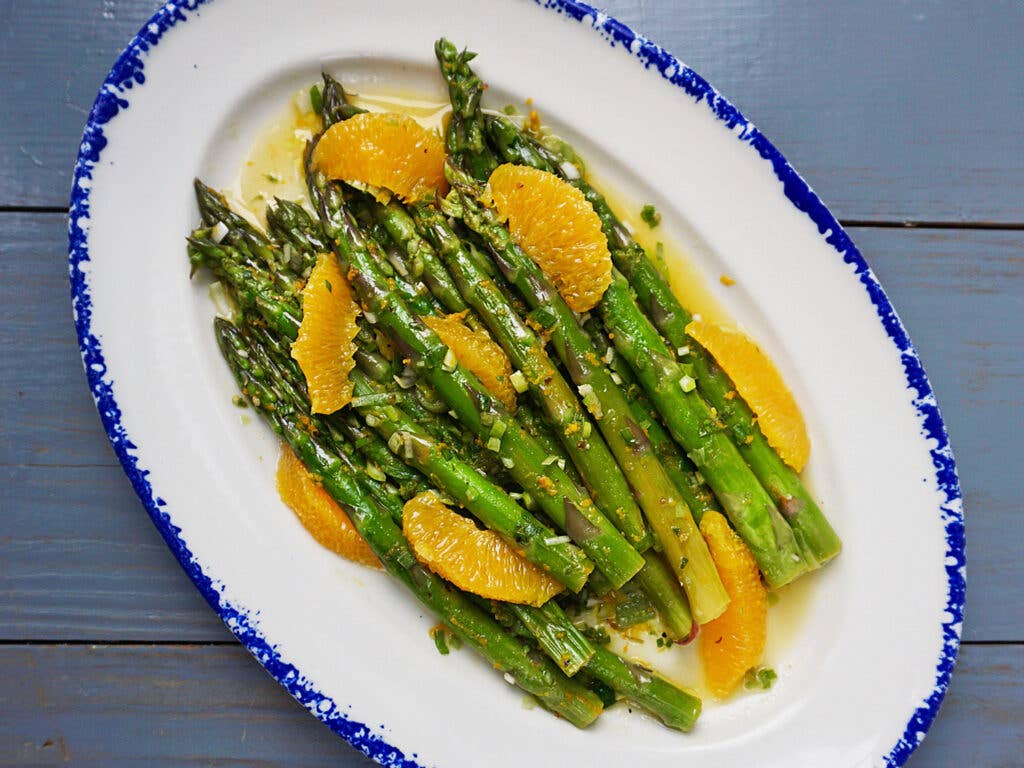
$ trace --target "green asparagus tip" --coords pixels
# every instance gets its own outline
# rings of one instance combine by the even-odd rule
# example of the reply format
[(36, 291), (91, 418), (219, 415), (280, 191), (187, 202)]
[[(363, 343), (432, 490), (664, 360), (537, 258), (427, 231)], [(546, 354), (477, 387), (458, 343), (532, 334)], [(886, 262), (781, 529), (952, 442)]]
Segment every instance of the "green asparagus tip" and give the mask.
[(364, 111), (366, 111), (350, 103), (349, 95), (339, 81), (327, 73), (322, 71), (323, 85), (319, 111), (323, 121), (325, 129), (336, 123), (347, 119)]

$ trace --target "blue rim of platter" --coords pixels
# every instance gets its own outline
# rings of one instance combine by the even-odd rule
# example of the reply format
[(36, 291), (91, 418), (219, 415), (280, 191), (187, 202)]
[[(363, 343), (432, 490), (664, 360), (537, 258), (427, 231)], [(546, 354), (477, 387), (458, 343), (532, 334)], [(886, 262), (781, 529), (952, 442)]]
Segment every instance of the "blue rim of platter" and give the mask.
[[(157, 494), (134, 453), (137, 447), (124, 428), (100, 342), (92, 328), (92, 303), (85, 264), (91, 260), (88, 242), (92, 172), (107, 144), (103, 127), (130, 106), (130, 91), (145, 84), (145, 57), (171, 28), (197, 15), (197, 9), (213, 0), (172, 0), (165, 3), (122, 51), (100, 89), (85, 126), (73, 178), (69, 215), (69, 272), (75, 323), (88, 382), (110, 441), (126, 473), (160, 533), (195, 585), (245, 647), (295, 698), (345, 740), (382, 765), (409, 768), (421, 766), (415, 753), (408, 755), (390, 744), (370, 727), (347, 716), (344, 707), (320, 692), (296, 667), (284, 661), (245, 613), (222, 597), (223, 588), (204, 573), (171, 520), (166, 501)], [(962, 627), (966, 589), (965, 534), (961, 492), (949, 440), (933, 391), (909, 336), (875, 276), (845, 231), (808, 185), (764, 135), (704, 79), (666, 51), (607, 14), (581, 2), (570, 0), (533, 0), (539, 5), (591, 28), (616, 48), (620, 48), (700, 103), (704, 103), (731, 133), (770, 163), (789, 201), (812, 220), (839, 257), (851, 265), (875, 307), (881, 324), (899, 352), (908, 388), (912, 390), (924, 437), (933, 443), (930, 452), (938, 488), (945, 498), (940, 507), (946, 542), (947, 605), (941, 626), (943, 646), (937, 661), (933, 690), (917, 707), (896, 744), (883, 756), (886, 766), (902, 766), (921, 742), (938, 713), (956, 661)]]

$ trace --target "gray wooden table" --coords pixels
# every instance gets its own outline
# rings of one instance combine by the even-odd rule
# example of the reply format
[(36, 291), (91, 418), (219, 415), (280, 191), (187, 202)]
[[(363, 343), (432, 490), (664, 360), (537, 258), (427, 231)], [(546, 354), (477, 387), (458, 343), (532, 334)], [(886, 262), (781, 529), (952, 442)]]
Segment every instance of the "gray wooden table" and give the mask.
[[(912, 766), (1024, 766), (1024, 511), (1022, 504), (1024, 337), (1024, 4), (1016, 0), (972, 3), (874, 0), (842, 4), (792, 0), (607, 0), (607, 10), (672, 50), (713, 82), (769, 135), (839, 216), (879, 275), (923, 356), (948, 422), (966, 497), (970, 586), (965, 639), (948, 699)], [(0, 335), (0, 765), (153, 766), (267, 765), (364, 766), (368, 762), (299, 708), (247, 655), (198, 595), (163, 544), (114, 460), (86, 387), (71, 322), (66, 273), (66, 209), (71, 169), (88, 108), (112, 60), (153, 11), (155, 0), (0, 0)]]

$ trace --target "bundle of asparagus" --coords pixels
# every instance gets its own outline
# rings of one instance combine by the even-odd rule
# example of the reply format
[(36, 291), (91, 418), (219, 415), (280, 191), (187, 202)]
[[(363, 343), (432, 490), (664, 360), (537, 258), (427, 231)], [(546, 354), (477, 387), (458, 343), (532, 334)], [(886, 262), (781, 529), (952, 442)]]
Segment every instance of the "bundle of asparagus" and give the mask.
[[(658, 617), (667, 639), (683, 643), (727, 612), (732, 597), (698, 524), (721, 507), (770, 587), (782, 586), (836, 555), (840, 542), (795, 472), (773, 450), (723, 369), (685, 333), (690, 319), (655, 266), (585, 176), (572, 149), (479, 106), (484, 85), (468, 66), (472, 56), (441, 39), (435, 49), (453, 106), (442, 149), (445, 185), (438, 175), (430, 194), (406, 194), (374, 177), (352, 178), (328, 168), (315, 142), (304, 157), (310, 207), (280, 199), (268, 208), (265, 231), (231, 209), (222, 197), (197, 179), (195, 189), (203, 225), (189, 236), (189, 261), (214, 273), (236, 303), (234, 317), (214, 322), (218, 343), (245, 397), (346, 514), (381, 563), (448, 627), (513, 682), (572, 724), (585, 728), (615, 698), (627, 699), (676, 729), (690, 730), (702, 707), (696, 696), (590, 640), (565, 611), (615, 594), (618, 627)], [(484, 186), (507, 163), (558, 177), (578, 189), (595, 214), (614, 263), (591, 311), (577, 312), (556, 278), (519, 243)], [(518, 602), (472, 593), (443, 579), (402, 531), (404, 515), (425, 492), (436, 492), (564, 591), (557, 597)], [(292, 350), (303, 329), (306, 291), (326, 258), (354, 296), (349, 405), (324, 413), (316, 405), (310, 373)], [(504, 394), (440, 335), (454, 316), (458, 326), (497, 345), (514, 368)], [(363, 110), (351, 103), (340, 83), (326, 74), (314, 97), (327, 136), (335, 125), (362, 131)], [(407, 130), (393, 120), (387, 130)]]

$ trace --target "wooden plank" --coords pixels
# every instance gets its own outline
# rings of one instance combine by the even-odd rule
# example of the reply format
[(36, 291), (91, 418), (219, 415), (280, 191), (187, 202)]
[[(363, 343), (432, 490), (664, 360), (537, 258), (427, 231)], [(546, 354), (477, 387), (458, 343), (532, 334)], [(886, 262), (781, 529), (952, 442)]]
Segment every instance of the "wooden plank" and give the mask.
[(0, 468), (4, 530), (0, 543), (0, 638), (5, 639), (72, 639), (224, 641), (232, 636), (192, 584), (156, 530), (118, 466), (73, 467), (31, 466), (4, 466)]
[(20, 694), (0, 696), (0, 765), (23, 768), (67, 764), (108, 768), (234, 765), (359, 768), (374, 765), (312, 717), (269, 677), (239, 645), (223, 646), (131, 647), (120, 646), (9, 646), (0, 648), (0, 663), (6, 691)]
[[(0, 214), (0, 346), (4, 360), (0, 373), (0, 417), (5, 439), (0, 442), (0, 468), (9, 480), (3, 489), (6, 532), (0, 540), (0, 634), (10, 639), (130, 639), (200, 640), (224, 638), (222, 627), (179, 571), (116, 466), (85, 385), (68, 310), (63, 215)], [(950, 426), (967, 500), (970, 597), (965, 637), (980, 640), (1024, 640), (1024, 614), (1006, 608), (1024, 602), (1024, 519), (1017, 481), (1024, 377), (1024, 341), (1008, 318), (1024, 316), (1024, 232), (862, 229), (853, 232), (902, 314), (924, 358)], [(54, 530), (61, 530), (60, 545), (55, 547)], [(120, 582), (110, 574), (132, 575)]]
[(0, 505), (3, 511), (4, 533), (0, 540), (0, 636), (4, 639), (86, 639), (224, 641), (232, 636), (192, 586), (139, 503), (110, 448), (86, 384), (71, 317), (66, 264), (66, 220), (62, 214), (22, 214), (0, 213), (0, 390)]
[[(769, 0), (693, 0), (682, 6), (662, 0), (608, 0), (600, 5), (677, 54), (711, 81), (767, 133), (843, 219), (1024, 222), (1024, 153), (1020, 152), (1020, 126), (1024, 116), (1024, 69), (1020, 65), (1018, 33), (1024, 26), (1024, 5), (1014, 0), (995, 1), (982, 5), (915, 0), (895, 4), (885, 0), (840, 4)], [(0, 33), (3, 37), (0, 74), (7, 96), (0, 120), (0, 206), (66, 206), (72, 165), (86, 115), (100, 83), (117, 54), (153, 11), (155, 0), (95, 0), (86, 4), (65, 0), (45, 3), (7, 3), (0, 6)], [(486, 54), (486, 40), (467, 41)]]
[[(146, 647), (76, 646), (14, 646), (0, 647), (0, 676), (9, 690), (22, 693), (0, 699), (0, 765), (22, 768), (70, 763), (79, 767), (160, 766), (269, 765), (362, 767), (373, 764), (316, 721), (271, 680), (239, 646)], [(975, 765), (987, 768), (1013, 768), (1024, 753), (1024, 733), (1012, 727), (1024, 716), (1024, 655), (1020, 646), (965, 646), (948, 697), (925, 743), (907, 765), (934, 768)]]

